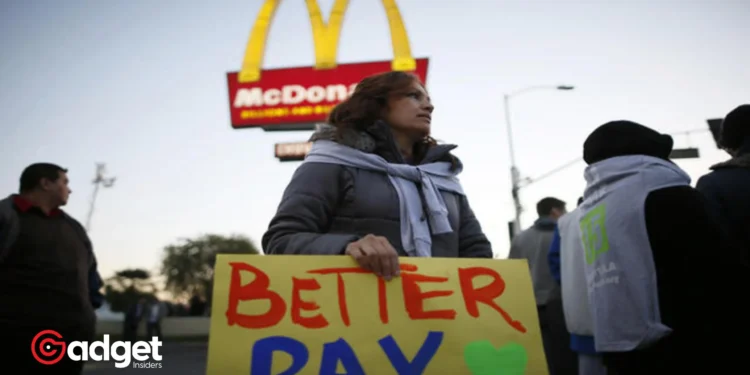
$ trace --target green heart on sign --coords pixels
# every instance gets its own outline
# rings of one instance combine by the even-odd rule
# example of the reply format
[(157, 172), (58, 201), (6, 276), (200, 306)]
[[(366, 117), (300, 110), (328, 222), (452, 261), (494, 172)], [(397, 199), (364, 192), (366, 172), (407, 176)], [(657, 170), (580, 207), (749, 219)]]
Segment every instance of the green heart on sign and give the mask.
[(488, 341), (475, 341), (466, 345), (464, 349), (464, 359), (467, 366), (473, 375), (524, 375), (528, 360), (526, 349), (522, 346), (516, 343), (511, 342), (497, 349)]

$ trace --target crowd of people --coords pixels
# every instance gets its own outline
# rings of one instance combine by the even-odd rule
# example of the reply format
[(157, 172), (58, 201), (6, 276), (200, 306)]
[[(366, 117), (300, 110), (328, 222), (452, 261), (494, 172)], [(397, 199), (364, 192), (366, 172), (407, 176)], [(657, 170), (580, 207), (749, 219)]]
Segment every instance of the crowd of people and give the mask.
[[(586, 187), (576, 208), (568, 213), (564, 201), (548, 197), (538, 203), (539, 218), (532, 227), (514, 237), (508, 257), (528, 260), (548, 367), (552, 375), (574, 374), (597, 375), (692, 373), (728, 374), (740, 371), (747, 337), (742, 295), (746, 293), (750, 242), (750, 106), (744, 105), (725, 116), (720, 143), (732, 158), (717, 165), (692, 188), (690, 176), (668, 159), (673, 147), (673, 138), (631, 121), (613, 121), (597, 127), (583, 143)], [(363, 267), (386, 279), (399, 276), (399, 257), (465, 257), (490, 258), (494, 253), (457, 179), (463, 165), (451, 152), (456, 146), (437, 143), (430, 135), (431, 115), (434, 108), (424, 87), (415, 76), (398, 71), (365, 78), (356, 88), (352, 96), (333, 110), (328, 123), (311, 137), (312, 149), (301, 166), (296, 170), (261, 242), (266, 254), (349, 254)]]
[(591, 133), (583, 145), (586, 187), (575, 209), (566, 213), (566, 203), (556, 198), (544, 198), (537, 204), (538, 220), (513, 240), (510, 257), (528, 259), (536, 297), (545, 350), (551, 374), (665, 374), (682, 372), (720, 374), (744, 373), (741, 356), (748, 350), (746, 314), (742, 306), (747, 292), (750, 250), (750, 105), (742, 105), (730, 112), (723, 120), (720, 143), (732, 158), (711, 167), (712, 171), (698, 180), (696, 188), (691, 187), (689, 176), (668, 158), (672, 150), (672, 137), (632, 122), (616, 121), (604, 124)]
[[(750, 251), (750, 107), (744, 104), (725, 116), (720, 142), (732, 158), (717, 165), (692, 188), (689, 176), (669, 159), (672, 138), (630, 121), (614, 121), (596, 128), (583, 143), (586, 187), (576, 208), (569, 213), (563, 200), (547, 197), (537, 204), (539, 220), (512, 240), (509, 257), (528, 259), (547, 362), (551, 375), (574, 374), (596, 375), (696, 373), (721, 374), (742, 373), (748, 330), (745, 304)], [(350, 255), (362, 267), (388, 280), (399, 276), (399, 257), (444, 257), (493, 258), (493, 250), (457, 178), (464, 165), (451, 152), (457, 146), (437, 143), (430, 135), (433, 107), (428, 92), (416, 76), (403, 72), (388, 72), (363, 79), (349, 98), (334, 108), (326, 126), (313, 133), (311, 152), (295, 172), (261, 241), (265, 254)], [(102, 305), (102, 283), (91, 243), (82, 225), (61, 210), (71, 193), (65, 168), (40, 162), (23, 170), (19, 192), (0, 201), (0, 331), (3, 335), (0, 353), (11, 359), (18, 373), (81, 374), (83, 362), (65, 359), (51, 367), (41, 363), (28, 348), (39, 331), (53, 329), (69, 341), (92, 341), (95, 336), (95, 309)], [(129, 309), (126, 330), (128, 337), (135, 337), (137, 323), (146, 318), (150, 335), (160, 335), (161, 308), (141, 302)]]

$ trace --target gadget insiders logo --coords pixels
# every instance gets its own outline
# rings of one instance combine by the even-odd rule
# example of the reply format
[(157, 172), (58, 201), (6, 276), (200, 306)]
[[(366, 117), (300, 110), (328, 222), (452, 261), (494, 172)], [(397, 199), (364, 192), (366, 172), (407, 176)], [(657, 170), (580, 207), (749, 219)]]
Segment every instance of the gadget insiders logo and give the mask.
[[(159, 352), (159, 347), (163, 344), (157, 337), (153, 337), (151, 341), (137, 341), (132, 343), (128, 341), (116, 341), (110, 344), (109, 335), (104, 335), (103, 341), (95, 341), (90, 343), (86, 341), (73, 341), (67, 344), (59, 333), (53, 330), (45, 330), (38, 333), (33, 339), (31, 345), (32, 356), (40, 363), (46, 365), (53, 365), (61, 361), (66, 354), (72, 361), (105, 361), (114, 360), (116, 368), (124, 368), (130, 366), (131, 358), (137, 360), (133, 364), (133, 368), (162, 368), (162, 356)], [(147, 361), (153, 358), (153, 362)]]

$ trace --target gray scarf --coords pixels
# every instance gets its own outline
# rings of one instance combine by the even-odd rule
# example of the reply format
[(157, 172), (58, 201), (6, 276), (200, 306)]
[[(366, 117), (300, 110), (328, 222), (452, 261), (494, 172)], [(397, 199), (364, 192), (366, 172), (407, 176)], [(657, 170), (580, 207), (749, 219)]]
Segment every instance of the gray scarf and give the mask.
[[(394, 164), (377, 155), (363, 152), (331, 141), (319, 140), (314, 143), (304, 162), (311, 162), (335, 164), (383, 173), (387, 174), (399, 197), (402, 245), (409, 256), (430, 257), (432, 253), (431, 230), (433, 235), (453, 232), (448, 217), (448, 211), (440, 191), (441, 190), (463, 195), (463, 190), (456, 176), (461, 170), (451, 171), (451, 163), (439, 162), (415, 166), (404, 164)], [(424, 211), (417, 185), (419, 185), (427, 207)], [(427, 213), (429, 224), (421, 219), (423, 212)]]

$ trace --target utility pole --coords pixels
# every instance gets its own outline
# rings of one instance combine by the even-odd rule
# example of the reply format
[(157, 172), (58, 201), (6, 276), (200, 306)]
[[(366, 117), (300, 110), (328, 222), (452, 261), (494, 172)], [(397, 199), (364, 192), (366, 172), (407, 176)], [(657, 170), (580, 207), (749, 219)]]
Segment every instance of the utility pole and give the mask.
[(511, 186), (512, 185), (511, 191), (514, 204), (515, 217), (514, 218), (511, 237), (512, 237), (519, 233), (521, 229), (520, 224), (520, 219), (523, 208), (519, 197), (520, 183), (520, 173), (516, 164), (514, 146), (511, 122), (510, 107), (509, 103), (511, 95), (506, 94), (504, 97), (504, 105), (506, 121), (506, 126), (510, 159)]
[(510, 102), (511, 98), (527, 92), (550, 89), (555, 90), (566, 91), (573, 90), (575, 86), (569, 85), (547, 85), (543, 86), (530, 86), (505, 95), (503, 98), (504, 102), (505, 122), (508, 140), (508, 147), (510, 156), (511, 190), (514, 206), (515, 215), (510, 236), (511, 239), (522, 230), (520, 220), (523, 209), (520, 198), (519, 192), (522, 187), (523, 178), (516, 164), (515, 152), (514, 148), (510, 109)]
[(106, 173), (106, 165), (103, 163), (96, 163), (96, 174), (95, 178), (92, 182), (94, 185), (94, 189), (90, 203), (90, 206), (87, 218), (86, 224), (86, 228), (87, 232), (91, 230), (91, 222), (95, 206), (97, 196), (100, 186), (103, 186), (105, 188), (109, 188), (113, 186), (116, 178), (114, 177), (109, 178), (105, 177)]

